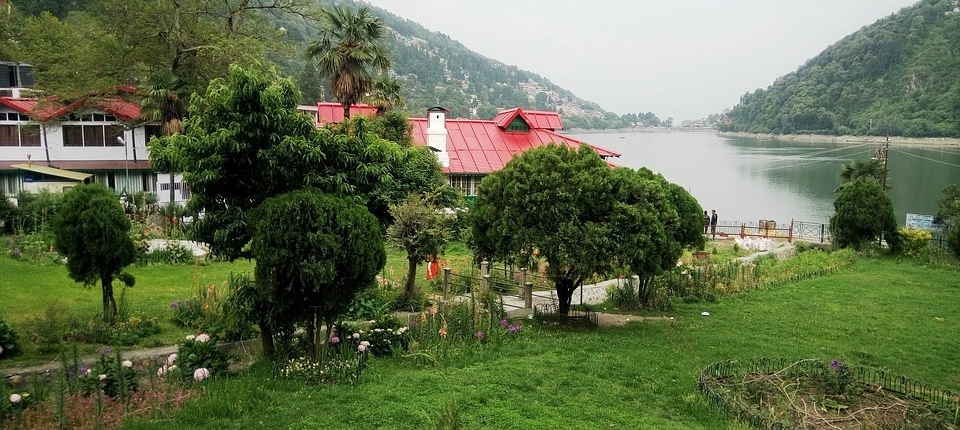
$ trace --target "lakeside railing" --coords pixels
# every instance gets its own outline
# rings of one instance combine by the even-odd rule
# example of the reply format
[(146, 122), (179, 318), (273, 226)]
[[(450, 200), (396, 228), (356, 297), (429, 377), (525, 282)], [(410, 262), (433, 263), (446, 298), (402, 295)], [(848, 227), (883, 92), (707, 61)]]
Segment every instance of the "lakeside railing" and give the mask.
[[(742, 238), (749, 237), (777, 238), (786, 239), (791, 242), (796, 239), (800, 239), (822, 243), (829, 242), (830, 238), (827, 224), (822, 223), (792, 220), (788, 223), (778, 223), (774, 220), (744, 221), (723, 221), (718, 223), (715, 230), (715, 235), (721, 237), (738, 236)], [(713, 231), (708, 231), (708, 236), (714, 237)]]

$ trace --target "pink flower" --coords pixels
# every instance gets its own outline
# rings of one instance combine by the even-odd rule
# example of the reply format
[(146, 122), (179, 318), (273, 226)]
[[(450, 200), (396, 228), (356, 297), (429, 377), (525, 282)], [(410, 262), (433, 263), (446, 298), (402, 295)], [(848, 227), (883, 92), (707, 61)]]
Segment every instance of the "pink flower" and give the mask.
[(198, 342), (206, 342), (210, 340), (210, 337), (206, 334), (201, 334), (197, 336), (196, 335), (195, 341)]
[(340, 341), (339, 337), (335, 336), (334, 336), (330, 338), (330, 344), (338, 344)]
[(10, 403), (14, 403), (15, 404), (20, 402), (22, 398), (23, 397), (19, 394), (14, 393), (9, 396), (9, 399)]
[(167, 357), (167, 365), (173, 365), (178, 357), (178, 353), (174, 353)]
[(482, 340), (484, 337), (484, 333), (481, 331), (477, 331), (476, 336), (476, 337), (478, 340)]
[(199, 368), (195, 370), (194, 375), (194, 379), (199, 382), (209, 377), (210, 373), (208, 369), (204, 368)]
[(366, 351), (367, 347), (366, 345), (361, 344), (359, 345), (358, 346), (358, 351), (359, 353), (363, 353)]
[(158, 369), (157, 374), (158, 377), (164, 377), (169, 370), (169, 369), (167, 365), (163, 365)]

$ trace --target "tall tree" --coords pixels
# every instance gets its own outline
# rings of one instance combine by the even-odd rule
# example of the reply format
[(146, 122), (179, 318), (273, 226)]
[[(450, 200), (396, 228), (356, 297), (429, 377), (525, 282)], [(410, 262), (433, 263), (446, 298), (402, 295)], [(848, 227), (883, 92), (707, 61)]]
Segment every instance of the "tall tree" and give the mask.
[(960, 187), (954, 184), (947, 187), (943, 190), (943, 195), (938, 201), (938, 212), (936, 218), (938, 223), (943, 226), (947, 241), (948, 246), (955, 256), (960, 257)]
[(345, 119), (350, 117), (349, 107), (360, 101), (371, 90), (373, 79), (371, 70), (386, 72), (392, 65), (392, 61), (381, 40), (386, 32), (386, 27), (380, 19), (372, 16), (368, 8), (363, 7), (354, 13), (352, 9), (345, 5), (321, 11), (321, 20), (324, 25), (318, 39), (309, 44), (306, 52), (307, 58), (315, 59), (320, 76), (330, 78), (330, 87), (338, 101), (343, 105)]
[[(141, 90), (143, 97), (141, 101), (141, 118), (147, 121), (156, 122), (161, 125), (161, 132), (163, 136), (171, 136), (183, 130), (182, 120), (186, 112), (186, 105), (187, 95), (183, 93), (185, 83), (168, 70), (160, 70), (150, 75)], [(169, 172), (169, 200), (172, 204), (175, 200), (175, 180), (176, 170), (171, 166), (155, 165), (154, 168), (163, 171)]]
[(134, 262), (136, 255), (136, 248), (129, 235), (130, 223), (126, 216), (117, 196), (113, 191), (99, 184), (88, 184), (78, 186), (66, 193), (62, 207), (57, 213), (53, 225), (55, 248), (65, 257), (69, 276), (73, 279), (89, 287), (99, 280), (101, 284), (102, 300), (102, 318), (109, 323), (113, 323), (117, 314), (117, 307), (113, 293), (113, 280), (119, 277), (127, 285), (133, 285), (132, 275), (122, 273), (122, 269)]
[[(394, 182), (391, 172), (399, 171), (400, 147), (367, 132), (362, 117), (341, 126), (317, 130), (309, 116), (298, 111), (299, 94), (291, 80), (277, 78), (275, 71), (251, 70), (232, 65), (228, 78), (212, 81), (204, 94), (193, 96), (190, 105), (191, 115), (184, 121), (184, 133), (150, 141), (151, 162), (174, 166), (183, 174), (193, 193), (187, 209), (205, 215), (194, 223), (193, 238), (210, 244), (212, 253), (230, 259), (253, 256), (247, 246), (252, 239), (255, 222), (250, 212), (270, 197), (309, 187), (352, 199), (366, 206), (384, 194), (380, 189)], [(272, 355), (275, 314), (265, 314), (259, 322), (265, 354)]]

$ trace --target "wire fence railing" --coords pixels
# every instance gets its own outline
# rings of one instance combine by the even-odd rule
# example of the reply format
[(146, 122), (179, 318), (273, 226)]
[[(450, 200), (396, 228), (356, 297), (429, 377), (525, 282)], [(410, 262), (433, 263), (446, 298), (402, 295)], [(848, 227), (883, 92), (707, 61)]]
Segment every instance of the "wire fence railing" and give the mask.
[[(789, 424), (749, 409), (734, 400), (722, 382), (729, 381), (743, 381), (747, 375), (779, 375), (784, 379), (804, 376), (823, 377), (834, 370), (830, 364), (818, 359), (753, 358), (726, 360), (711, 364), (700, 372), (699, 388), (708, 401), (741, 420), (759, 428), (774, 430), (793, 429)], [(849, 370), (854, 382), (868, 386), (875, 390), (882, 390), (898, 394), (903, 397), (912, 398), (947, 411), (960, 411), (960, 396), (956, 393), (931, 384), (882, 370), (860, 366)]]

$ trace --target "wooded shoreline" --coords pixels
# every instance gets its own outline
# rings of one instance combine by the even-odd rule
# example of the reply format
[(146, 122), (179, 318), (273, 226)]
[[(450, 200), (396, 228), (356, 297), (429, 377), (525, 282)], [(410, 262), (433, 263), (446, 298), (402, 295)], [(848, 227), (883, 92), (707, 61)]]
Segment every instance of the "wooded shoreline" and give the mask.
[[(760, 140), (769, 140), (815, 142), (846, 143), (856, 144), (859, 143), (874, 143), (881, 144), (887, 142), (888, 136), (840, 136), (805, 134), (789, 134), (789, 135), (765, 133), (723, 132), (718, 132), (718, 136), (729, 137), (748, 138)], [(956, 138), (920, 138), (896, 136), (890, 136), (889, 141), (891, 145), (903, 144), (910, 145), (945, 146), (960, 146), (960, 139)]]

